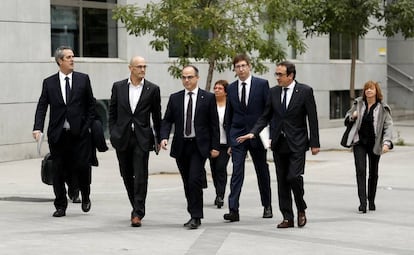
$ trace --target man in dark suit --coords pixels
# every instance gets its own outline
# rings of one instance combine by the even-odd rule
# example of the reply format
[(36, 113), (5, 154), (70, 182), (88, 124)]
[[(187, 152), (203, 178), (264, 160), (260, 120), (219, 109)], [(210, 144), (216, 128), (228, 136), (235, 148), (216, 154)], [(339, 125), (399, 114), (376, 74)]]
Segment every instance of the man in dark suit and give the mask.
[[(145, 202), (147, 193), (148, 179), (148, 170), (149, 152), (154, 149), (158, 150), (159, 141), (154, 142), (153, 129), (158, 139), (159, 135), (161, 118), (161, 105), (160, 90), (158, 86), (145, 79), (146, 64), (145, 59), (139, 56), (135, 56), (130, 61), (129, 65), (130, 75), (129, 79), (124, 79), (113, 84), (109, 110), (109, 120), (110, 140), (116, 152), (119, 163), (120, 171), (132, 207), (131, 218), (131, 227), (140, 227), (142, 218), (145, 216)], [(152, 116), (153, 128), (151, 125), (150, 116)]]
[(240, 143), (236, 142), (237, 137), (247, 134), (261, 115), (264, 109), (269, 90), (269, 86), (268, 81), (257, 77), (253, 77), (250, 72), (251, 67), (250, 58), (244, 54), (240, 54), (235, 57), (233, 61), (234, 70), (239, 78), (228, 86), (227, 93), (227, 128), (228, 142), (231, 148), (233, 171), (230, 184), (229, 207), (229, 213), (224, 215), (224, 219), (232, 222), (239, 221), (239, 200), (244, 179), (245, 167), (245, 161), (248, 150), (249, 151), (255, 167), (261, 199), (261, 203), (264, 208), (263, 214), (263, 218), (272, 218), (270, 175), (266, 157), (267, 152), (261, 140), (257, 139)]
[(219, 152), (219, 123), (215, 97), (213, 93), (208, 92), (199, 88), (197, 84), (199, 79), (199, 74), (198, 69), (194, 66), (190, 65), (183, 68), (181, 77), (183, 85), (185, 89), (171, 95), (169, 100), (162, 124), (161, 133), (161, 147), (166, 150), (172, 125), (174, 125), (174, 134), (170, 154), (175, 159), (183, 181), (184, 189), (187, 202), (187, 210), (191, 216), (190, 220), (183, 226), (192, 229), (197, 229), (201, 224), (201, 218), (203, 218), (203, 196), (202, 185), (205, 174), (204, 167), (206, 160), (210, 156), (214, 158), (218, 156)]
[(88, 75), (74, 71), (74, 56), (73, 51), (70, 47), (62, 46), (57, 49), (55, 53), (55, 59), (59, 67), (59, 72), (49, 77), (44, 80), (41, 94), (37, 106), (33, 131), (33, 136), (37, 141), (43, 132), (46, 113), (49, 105), (50, 107), (49, 123), (47, 133), (49, 146), (55, 173), (53, 181), (53, 187), (55, 195), (54, 203), (56, 210), (53, 215), (55, 217), (61, 217), (66, 215), (66, 209), (68, 204), (66, 194), (65, 182), (69, 177), (76, 178), (82, 197), (82, 202), (81, 207), (84, 212), (89, 212), (91, 205), (89, 196), (91, 179), (90, 166), (91, 143), (90, 130), (91, 124), (94, 118), (95, 104), (89, 77)]
[(252, 129), (249, 134), (237, 138), (238, 143), (242, 143), (248, 139), (256, 140), (260, 131), (271, 121), (274, 126), (272, 126), (271, 143), (276, 170), (278, 189), (279, 207), (283, 217), (283, 221), (276, 226), (279, 228), (285, 228), (294, 227), (294, 215), (292, 207), (292, 192), (294, 197), (298, 214), (297, 223), (299, 227), (303, 227), (307, 222), (305, 211), (307, 206), (304, 200), (304, 188), (303, 177), (305, 165), (305, 152), (311, 148), (312, 155), (317, 155), (320, 149), (318, 123), (317, 113), (313, 90), (310, 86), (295, 81), (296, 74), (295, 65), (289, 61), (285, 61), (277, 64), (275, 73), (279, 86), (273, 87), (270, 91), (269, 97), (263, 114)]

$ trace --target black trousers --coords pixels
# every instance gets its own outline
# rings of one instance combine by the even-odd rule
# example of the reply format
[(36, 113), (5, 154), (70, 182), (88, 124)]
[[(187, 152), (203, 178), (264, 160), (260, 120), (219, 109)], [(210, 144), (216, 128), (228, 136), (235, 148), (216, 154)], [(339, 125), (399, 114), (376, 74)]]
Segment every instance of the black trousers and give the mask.
[(307, 206), (304, 200), (304, 183), (303, 178), (306, 156), (305, 151), (301, 152), (292, 152), (287, 144), (286, 138), (279, 138), (277, 148), (281, 148), (273, 151), (273, 154), (276, 170), (278, 189), (279, 208), (282, 214), (284, 219), (291, 220), (295, 219), (292, 207), (292, 192), (294, 197), (296, 206), (298, 212), (305, 212)]
[(147, 194), (148, 178), (148, 168), (149, 152), (144, 150), (139, 146), (135, 135), (131, 135), (129, 141), (127, 148), (125, 151), (116, 150), (116, 154), (119, 162), (120, 171), (128, 196), (130, 203), (132, 207), (131, 217), (138, 217), (142, 219), (145, 215), (145, 203)]
[(218, 157), (214, 158), (210, 158), (210, 164), (212, 176), (213, 181), (216, 193), (216, 196), (221, 196), (219, 197), (224, 198), (226, 185), (227, 185), (227, 167), (229, 160), (230, 157), (228, 153), (227, 154), (228, 146), (226, 145), (220, 145), (220, 152)]
[(191, 217), (192, 218), (203, 218), (203, 193), (202, 188), (203, 180), (205, 176), (205, 172), (204, 168), (206, 159), (201, 154), (198, 149), (195, 139), (184, 139), (184, 146), (182, 154), (176, 158), (176, 162), (182, 178), (186, 200), (187, 200), (187, 210)]
[(82, 199), (84, 202), (89, 201), (90, 192), (91, 176), (90, 156), (91, 154), (91, 140), (90, 133), (86, 133), (82, 137), (73, 135), (68, 131), (64, 131), (56, 144), (49, 144), (50, 149), (53, 161), (54, 173), (53, 188), (55, 196), (54, 206), (58, 209), (62, 209), (66, 210), (68, 204), (66, 194), (65, 182), (70, 181), (69, 186), (72, 183), (76, 183), (81, 193)]
[[(367, 201), (374, 202), (376, 194), (378, 178), (378, 168), (380, 156), (373, 153), (372, 147), (361, 144), (353, 145), (353, 151), (355, 163), (357, 184), (358, 190), (358, 196), (360, 201), (360, 205), (366, 206)], [(369, 170), (368, 185), (368, 197), (367, 194), (366, 180), (367, 166), (367, 156), (368, 158), (368, 166)]]

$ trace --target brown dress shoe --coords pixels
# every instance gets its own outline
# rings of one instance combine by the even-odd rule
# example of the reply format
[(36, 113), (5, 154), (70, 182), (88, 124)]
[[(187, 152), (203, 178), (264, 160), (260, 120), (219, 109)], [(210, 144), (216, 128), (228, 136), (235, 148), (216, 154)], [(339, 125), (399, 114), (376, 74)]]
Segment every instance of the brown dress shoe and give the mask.
[(276, 228), (289, 228), (294, 227), (294, 223), (293, 220), (288, 220), (286, 219), (284, 220), (276, 226), (278, 227)]
[(306, 225), (307, 221), (305, 212), (298, 212), (298, 227), (302, 227)]
[(135, 216), (133, 218), (132, 216), (131, 222), (131, 226), (134, 227), (141, 227), (141, 219), (139, 217)]

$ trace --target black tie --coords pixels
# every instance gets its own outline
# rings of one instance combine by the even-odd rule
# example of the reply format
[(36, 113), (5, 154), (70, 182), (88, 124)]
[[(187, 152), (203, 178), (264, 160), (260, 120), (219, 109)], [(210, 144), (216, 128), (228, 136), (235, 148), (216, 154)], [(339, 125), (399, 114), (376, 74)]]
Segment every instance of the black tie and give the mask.
[(284, 90), (284, 94), (282, 103), (284, 112), (286, 112), (287, 108), (287, 101), (286, 103), (287, 99), (287, 90), (290, 88), (283, 88)]
[(242, 86), (241, 99), (242, 106), (245, 108), (247, 107), (246, 102), (246, 83), (244, 82), (242, 82)]
[(193, 92), (188, 92), (189, 99), (188, 102), (187, 110), (186, 115), (186, 122), (185, 131), (185, 135), (188, 136), (191, 134), (192, 114), (192, 96)]
[(65, 87), (66, 91), (66, 104), (68, 104), (70, 100), (70, 94), (71, 90), (69, 82), (69, 77), (65, 77), (66, 83)]

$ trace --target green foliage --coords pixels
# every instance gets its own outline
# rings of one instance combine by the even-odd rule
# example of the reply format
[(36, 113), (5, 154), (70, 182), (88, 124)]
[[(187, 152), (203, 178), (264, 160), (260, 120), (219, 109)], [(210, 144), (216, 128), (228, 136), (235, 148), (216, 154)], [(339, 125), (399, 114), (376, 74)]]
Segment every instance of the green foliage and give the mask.
[(385, 20), (385, 26), (380, 26), (379, 30), (384, 32), (384, 35), (391, 37), (400, 32), (406, 39), (414, 37), (414, 0), (399, 0), (387, 5), (384, 11), (384, 15), (379, 18)]
[[(286, 59), (286, 52), (281, 43), (276, 40), (274, 35), (279, 31), (287, 31), (287, 41), (290, 46), (296, 49), (302, 54), (306, 49), (301, 37), (290, 25), (296, 8), (295, 4), (289, 0), (234, 0), (230, 1), (212, 0), (161, 0), (156, 3), (150, 3), (143, 7), (128, 5), (118, 7), (114, 12), (114, 19), (121, 21), (130, 35), (141, 36), (149, 33), (154, 37), (150, 42), (151, 47), (157, 51), (164, 51), (173, 46), (179, 56), (172, 64), (169, 69), (170, 74), (175, 77), (181, 75), (179, 71), (182, 66), (189, 63), (191, 59), (207, 61), (210, 67), (206, 87), (209, 91), (213, 69), (219, 72), (232, 68), (232, 58), (239, 53), (245, 53), (252, 56), (252, 64), (255, 71), (261, 73), (267, 71), (267, 67), (261, 62), (268, 60), (275, 62)], [(189, 54), (189, 48), (196, 54)]]
[(381, 8), (381, 1), (375, 0), (298, 0), (299, 4), (302, 8), (303, 12), (299, 14), (304, 26), (304, 31), (307, 36), (327, 34), (334, 32), (351, 36), (361, 37), (365, 35), (373, 26), (370, 21), (370, 16), (378, 14)]

